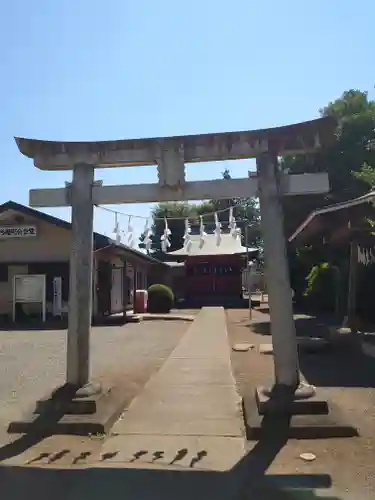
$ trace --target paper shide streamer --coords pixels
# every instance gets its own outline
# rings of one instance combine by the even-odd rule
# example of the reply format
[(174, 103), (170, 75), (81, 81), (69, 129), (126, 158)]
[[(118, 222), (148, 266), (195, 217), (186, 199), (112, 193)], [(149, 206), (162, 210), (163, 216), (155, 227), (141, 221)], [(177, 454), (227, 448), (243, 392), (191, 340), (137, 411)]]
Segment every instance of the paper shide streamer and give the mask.
[(161, 239), (161, 248), (163, 252), (167, 252), (169, 247), (171, 246), (170, 240), (171, 232), (168, 226), (168, 223), (166, 217), (164, 220), (164, 229), (163, 234), (160, 239)]
[(203, 220), (203, 216), (200, 216), (200, 248), (202, 248), (205, 242), (205, 238), (207, 235), (206, 231), (205, 233), (205, 228)]
[(231, 236), (235, 239), (237, 239), (238, 235), (238, 229), (236, 225), (236, 221), (233, 212), (233, 207), (230, 207), (229, 216), (229, 227)]
[(128, 219), (127, 236), (127, 243), (129, 247), (133, 247), (134, 245), (134, 230), (132, 224), (132, 218), (130, 215)]
[(149, 219), (147, 219), (145, 225), (143, 233), (145, 238), (144, 239), (144, 243), (146, 251), (148, 252), (151, 250), (152, 242), (152, 236), (151, 225)]
[(221, 229), (221, 224), (217, 213), (215, 213), (214, 216), (215, 224), (215, 228), (214, 233), (216, 237), (216, 245), (219, 246), (221, 242), (222, 238)]
[(184, 247), (188, 253), (191, 249), (192, 243), (190, 235), (191, 233), (191, 227), (189, 223), (189, 219), (187, 217), (185, 220), (185, 230), (183, 238), (184, 242)]
[[(147, 251), (151, 251), (152, 241), (152, 226), (155, 221), (164, 221), (164, 228), (163, 233), (160, 239), (162, 251), (167, 252), (171, 245), (170, 240), (171, 232), (168, 226), (168, 220), (185, 220), (184, 247), (188, 253), (193, 245), (193, 240), (191, 237), (191, 229), (189, 219), (185, 217), (168, 217), (158, 218), (138, 216), (115, 211), (101, 206), (96, 207), (115, 214), (115, 224), (114, 231), (116, 244), (120, 244), (122, 236), (129, 247), (134, 247), (134, 239), (136, 234), (132, 225), (132, 219), (141, 219), (145, 221), (143, 233), (144, 237), (144, 245)], [(222, 243), (222, 225), (219, 219), (219, 214), (229, 211), (228, 229), (232, 237), (236, 239), (241, 237), (241, 229), (237, 227), (236, 221), (234, 215), (234, 209), (239, 206), (237, 203), (235, 207), (230, 207), (214, 212), (203, 214), (199, 216), (200, 223), (199, 236), (199, 247), (201, 248), (205, 245), (207, 234), (205, 230), (204, 217), (210, 217), (214, 216), (215, 226), (214, 233), (217, 247)], [(119, 214), (128, 218), (128, 224), (127, 229), (120, 230), (118, 219)], [(362, 260), (369, 260), (362, 256), (361, 254)]]
[(116, 244), (120, 244), (121, 242), (121, 233), (119, 224), (118, 219), (117, 212), (115, 215), (115, 225), (113, 231), (115, 238)]

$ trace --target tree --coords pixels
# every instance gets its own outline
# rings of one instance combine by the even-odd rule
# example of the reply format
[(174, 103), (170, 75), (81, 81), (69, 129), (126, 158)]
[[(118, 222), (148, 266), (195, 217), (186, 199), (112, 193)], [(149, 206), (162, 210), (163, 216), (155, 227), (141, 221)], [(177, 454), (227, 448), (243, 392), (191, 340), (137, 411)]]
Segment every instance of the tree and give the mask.
[[(282, 158), (281, 167), (292, 173), (304, 173), (327, 172), (329, 176), (330, 186), (330, 192), (325, 195), (290, 197), (283, 197), (285, 228), (286, 235), (290, 236), (310, 213), (315, 209), (357, 197), (367, 192), (371, 186), (375, 186), (375, 175), (372, 168), (375, 164), (375, 102), (368, 99), (368, 93), (357, 90), (350, 90), (343, 93), (341, 97), (331, 102), (319, 112), (321, 116), (332, 116), (338, 121), (335, 136), (332, 143), (311, 155), (302, 155)], [(306, 279), (312, 267), (322, 262), (327, 262), (339, 269), (344, 283), (347, 275), (348, 249), (346, 245), (332, 251), (329, 246), (320, 241), (310, 241), (308, 247), (303, 245), (296, 249), (289, 249), (289, 259), (292, 277), (296, 289), (302, 292), (306, 286)]]
[(364, 165), (359, 172), (355, 172), (354, 174), (356, 178), (360, 180), (365, 184), (371, 189), (375, 189), (375, 168), (365, 163)]
[[(291, 235), (298, 226), (312, 210), (327, 205), (350, 199), (361, 195), (368, 191), (368, 185), (365, 181), (363, 168), (367, 165), (375, 165), (375, 102), (368, 99), (368, 93), (357, 90), (350, 90), (343, 93), (341, 97), (331, 102), (319, 112), (321, 116), (333, 116), (337, 121), (337, 126), (335, 138), (331, 145), (323, 148), (315, 154), (290, 157), (283, 157), (281, 164), (282, 168), (287, 170), (291, 173), (304, 173), (327, 172), (329, 176), (330, 186), (330, 192), (326, 195), (290, 197), (285, 197), (283, 201), (285, 217), (285, 228), (287, 236)], [(363, 175), (357, 175), (361, 171)]]

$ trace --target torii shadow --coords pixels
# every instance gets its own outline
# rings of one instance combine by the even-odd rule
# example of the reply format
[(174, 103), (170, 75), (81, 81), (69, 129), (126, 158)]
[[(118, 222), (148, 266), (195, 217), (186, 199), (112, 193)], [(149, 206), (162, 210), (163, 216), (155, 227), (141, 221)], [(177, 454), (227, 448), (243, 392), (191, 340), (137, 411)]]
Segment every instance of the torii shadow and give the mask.
[[(204, 471), (200, 469), (173, 470), (132, 468), (115, 468), (111, 466), (64, 470), (28, 467), (0, 467), (0, 481), (3, 497), (18, 500), (29, 499), (31, 488), (39, 500), (48, 500), (53, 497), (57, 500), (67, 499), (72, 500), (118, 498), (150, 500), (168, 499), (191, 500), (223, 499), (289, 500), (294, 499), (297, 492), (304, 492), (304, 498), (311, 500), (316, 498), (314, 490), (318, 488), (329, 488), (332, 480), (328, 474), (317, 474), (271, 475), (266, 473), (275, 458), (288, 441), (289, 418), (271, 415), (263, 419), (263, 428), (262, 437), (250, 452), (239, 461), (229, 472)], [(15, 442), (0, 453), (1, 459), (19, 454), (24, 448), (19, 442)], [(335, 497), (318, 497), (333, 500), (341, 500)]]

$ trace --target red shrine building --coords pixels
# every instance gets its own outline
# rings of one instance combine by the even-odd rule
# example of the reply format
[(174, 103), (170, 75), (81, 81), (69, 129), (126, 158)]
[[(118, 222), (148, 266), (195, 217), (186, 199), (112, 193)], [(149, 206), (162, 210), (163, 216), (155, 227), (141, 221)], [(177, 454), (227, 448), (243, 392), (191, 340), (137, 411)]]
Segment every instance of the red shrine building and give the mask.
[(258, 249), (252, 248), (246, 249), (241, 243), (241, 238), (236, 238), (229, 234), (222, 234), (219, 245), (215, 234), (207, 234), (202, 241), (199, 235), (190, 235), (191, 243), (189, 249), (185, 247), (175, 251), (168, 253), (169, 264), (173, 269), (173, 288), (177, 297), (192, 301), (204, 302), (204, 299), (225, 298), (242, 298), (242, 272), (246, 266), (247, 253), (250, 260), (258, 256)]

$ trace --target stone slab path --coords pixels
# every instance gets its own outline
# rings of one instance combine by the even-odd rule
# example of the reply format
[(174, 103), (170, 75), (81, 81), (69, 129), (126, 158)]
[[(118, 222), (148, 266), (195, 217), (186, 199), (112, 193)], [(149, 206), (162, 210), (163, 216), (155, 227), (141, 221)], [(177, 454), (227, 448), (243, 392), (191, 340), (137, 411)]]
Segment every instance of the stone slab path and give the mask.
[(177, 346), (159, 371), (153, 376), (113, 428), (112, 436), (107, 439), (101, 451), (101, 457), (105, 457), (105, 464), (124, 463), (144, 465), (153, 464), (215, 470), (229, 470), (245, 455), (244, 429), (240, 398), (238, 394), (232, 372), (224, 309), (212, 307), (202, 309)]

